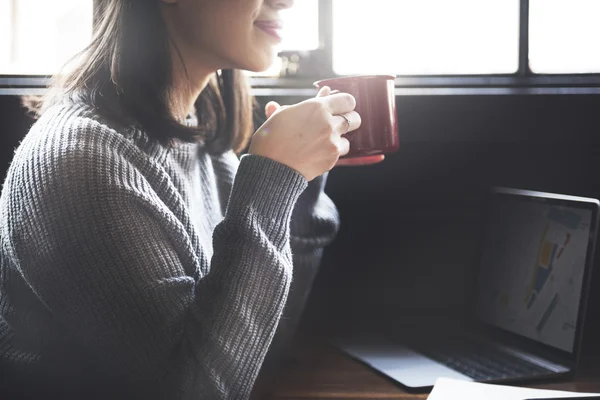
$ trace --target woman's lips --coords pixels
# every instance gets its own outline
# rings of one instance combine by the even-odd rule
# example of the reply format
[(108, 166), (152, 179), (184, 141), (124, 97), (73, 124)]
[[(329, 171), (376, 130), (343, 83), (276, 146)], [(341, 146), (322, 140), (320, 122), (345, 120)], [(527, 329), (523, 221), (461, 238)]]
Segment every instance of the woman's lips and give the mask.
[(283, 39), (280, 33), (283, 27), (282, 23), (278, 21), (274, 20), (267, 21), (266, 19), (262, 21), (255, 21), (255, 25), (262, 30), (268, 34), (274, 37), (280, 41)]

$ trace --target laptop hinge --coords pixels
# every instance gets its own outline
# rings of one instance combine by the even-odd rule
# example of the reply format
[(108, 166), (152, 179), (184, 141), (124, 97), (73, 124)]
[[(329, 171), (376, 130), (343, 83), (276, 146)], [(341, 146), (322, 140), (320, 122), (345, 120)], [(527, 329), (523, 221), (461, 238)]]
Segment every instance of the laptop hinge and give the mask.
[(570, 371), (572, 368), (567, 365), (560, 364), (538, 356), (532, 354), (513, 347), (497, 343), (491, 343), (491, 345), (497, 347), (503, 351), (522, 359), (529, 362), (557, 373), (562, 373)]

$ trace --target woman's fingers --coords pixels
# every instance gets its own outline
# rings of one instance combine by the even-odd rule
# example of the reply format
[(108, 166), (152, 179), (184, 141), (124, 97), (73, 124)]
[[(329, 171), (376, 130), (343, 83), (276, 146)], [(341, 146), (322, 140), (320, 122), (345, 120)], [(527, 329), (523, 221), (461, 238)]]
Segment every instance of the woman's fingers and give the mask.
[[(285, 109), (290, 106), (280, 106), (276, 101), (271, 101), (266, 104), (265, 108), (265, 112), (267, 119), (271, 117), (275, 112)], [(337, 90), (332, 92), (328, 86), (323, 86), (318, 92), (316, 97), (326, 97), (330, 95), (330, 94), (339, 93)]]
[(278, 103), (274, 101), (269, 101), (265, 107), (265, 112), (267, 119), (277, 112), (285, 109), (290, 106), (282, 106), (278, 104)]
[(265, 112), (267, 119), (271, 117), (281, 106), (276, 102), (275, 101), (271, 101), (267, 103), (265, 107)]
[(337, 139), (337, 143), (339, 151), (340, 156), (345, 156), (343, 155), (349, 154), (348, 153), (350, 149), (350, 144), (348, 140), (342, 136)]
[(356, 106), (356, 102), (355, 98), (351, 95), (347, 93), (336, 93), (338, 94), (329, 95), (325, 97), (319, 99), (323, 104), (328, 112), (334, 115), (344, 114), (353, 111)]
[(316, 97), (325, 97), (331, 94), (331, 89), (327, 86), (323, 86), (318, 92)]
[(357, 112), (353, 111), (348, 113), (332, 116), (336, 120), (335, 124), (336, 128), (336, 132), (343, 135), (344, 134), (355, 130), (359, 128), (361, 124), (361, 117)]

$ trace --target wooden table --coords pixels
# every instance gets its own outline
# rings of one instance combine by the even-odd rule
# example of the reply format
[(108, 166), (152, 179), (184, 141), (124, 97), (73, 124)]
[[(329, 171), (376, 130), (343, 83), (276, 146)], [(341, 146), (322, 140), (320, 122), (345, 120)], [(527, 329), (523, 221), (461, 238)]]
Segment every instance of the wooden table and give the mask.
[[(406, 400), (427, 399), (428, 393), (410, 394), (390, 380), (358, 362), (353, 360), (322, 340), (301, 340), (295, 346), (292, 357), (283, 364), (279, 371), (264, 374), (260, 377), (255, 389), (253, 399), (344, 399), (348, 400), (359, 399), (401, 399)], [(600, 364), (593, 367), (586, 367), (579, 372), (575, 378), (556, 382), (524, 385), (530, 387), (585, 392), (600, 392)]]

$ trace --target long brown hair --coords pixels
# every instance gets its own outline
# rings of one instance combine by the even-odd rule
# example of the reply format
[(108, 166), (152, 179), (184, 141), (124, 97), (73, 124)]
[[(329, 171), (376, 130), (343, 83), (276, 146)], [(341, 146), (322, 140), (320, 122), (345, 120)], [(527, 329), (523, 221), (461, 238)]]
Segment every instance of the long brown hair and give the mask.
[(134, 122), (142, 127), (150, 137), (165, 145), (172, 145), (175, 138), (188, 143), (205, 140), (211, 153), (218, 153), (233, 149), (238, 152), (244, 149), (253, 131), (253, 108), (255, 104), (246, 76), (239, 70), (222, 70), (215, 74), (195, 102), (199, 122), (197, 127), (186, 126), (174, 118), (171, 111), (171, 85), (172, 69), (169, 37), (160, 10), (158, 0), (95, 0), (93, 37), (90, 44), (79, 54), (70, 61), (60, 74), (56, 75), (47, 94), (36, 102), (28, 101), (26, 105), (37, 116), (41, 115), (48, 107), (66, 98), (84, 102), (95, 108), (101, 114), (125, 124)]

